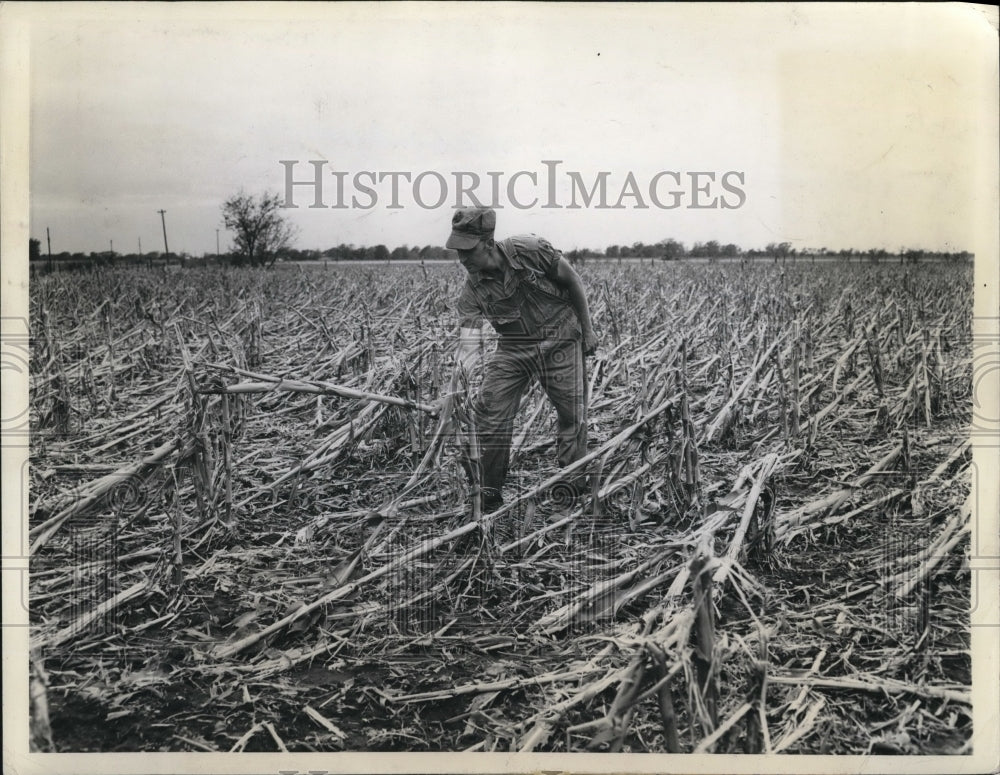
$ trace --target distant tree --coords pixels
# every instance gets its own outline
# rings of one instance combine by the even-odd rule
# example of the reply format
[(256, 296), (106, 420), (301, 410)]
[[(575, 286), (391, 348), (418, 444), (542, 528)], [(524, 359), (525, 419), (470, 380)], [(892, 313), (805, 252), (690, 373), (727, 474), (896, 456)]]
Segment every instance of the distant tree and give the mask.
[(736, 257), (740, 255), (741, 251), (739, 247), (736, 244), (730, 243), (721, 248), (721, 254), (726, 257)]
[(452, 260), (457, 258), (457, 254), (453, 251), (437, 245), (426, 245), (417, 252), (418, 257), (422, 260)]
[(223, 223), (226, 229), (234, 233), (233, 247), (239, 263), (254, 265), (272, 265), (280, 253), (287, 249), (295, 238), (297, 230), (281, 213), (281, 197), (276, 193), (265, 193), (257, 197), (242, 191), (231, 197), (222, 204)]
[(588, 248), (574, 248), (574, 249), (564, 252), (564, 255), (571, 264), (576, 265), (582, 265), (586, 260), (598, 256), (595, 252)]
[(314, 261), (320, 258), (320, 251), (312, 249), (301, 249), (286, 248), (277, 252), (278, 258), (288, 261)]
[(418, 258), (419, 256), (416, 250), (410, 248), (404, 244), (404, 245), (394, 248), (390, 255), (390, 259), (394, 261), (411, 260)]
[(354, 246), (342, 243), (337, 246), (329, 248), (328, 250), (324, 251), (323, 255), (328, 258), (332, 258), (339, 261), (345, 261), (355, 259), (354, 250)]
[(682, 257), (687, 253), (684, 244), (672, 238), (666, 238), (658, 243), (660, 255), (667, 260), (675, 260)]
[(29, 238), (29, 261), (36, 261), (40, 259), (40, 240), (33, 238)]
[(790, 242), (782, 242), (780, 243), (769, 243), (766, 247), (765, 252), (777, 258), (781, 258), (783, 259), (793, 254)]
[(605, 251), (605, 256), (609, 258), (617, 258), (620, 254), (620, 249), (618, 245), (609, 245)]

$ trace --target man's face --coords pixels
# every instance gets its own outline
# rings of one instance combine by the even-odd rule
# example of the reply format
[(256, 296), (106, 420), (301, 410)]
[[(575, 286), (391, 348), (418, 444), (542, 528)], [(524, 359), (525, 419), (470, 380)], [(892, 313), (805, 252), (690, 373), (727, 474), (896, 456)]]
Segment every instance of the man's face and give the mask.
[(492, 254), (492, 250), (493, 244), (492, 240), (481, 240), (475, 247), (465, 250), (457, 250), (459, 260), (468, 271), (481, 271), (493, 269)]

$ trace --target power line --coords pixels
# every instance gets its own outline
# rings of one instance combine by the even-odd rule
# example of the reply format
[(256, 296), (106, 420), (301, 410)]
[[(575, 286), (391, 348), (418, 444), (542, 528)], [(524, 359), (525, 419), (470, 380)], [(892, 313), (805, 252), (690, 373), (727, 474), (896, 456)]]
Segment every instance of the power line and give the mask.
[(164, 251), (166, 256), (169, 256), (169, 250), (167, 240), (167, 236), (165, 224), (165, 210), (161, 209), (157, 211), (161, 216), (161, 220), (163, 232), (165, 251)]

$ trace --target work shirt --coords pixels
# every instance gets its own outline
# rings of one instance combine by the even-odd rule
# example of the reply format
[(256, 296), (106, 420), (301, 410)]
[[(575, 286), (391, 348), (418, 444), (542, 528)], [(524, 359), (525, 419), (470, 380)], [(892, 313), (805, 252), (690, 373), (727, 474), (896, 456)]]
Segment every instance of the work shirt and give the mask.
[(549, 338), (566, 336), (568, 323), (570, 336), (579, 336), (579, 328), (567, 289), (555, 282), (560, 255), (548, 241), (533, 235), (518, 235), (496, 243), (502, 258), (502, 267), (494, 272), (470, 271), (458, 300), (459, 325), (463, 328), (480, 328), (485, 317), (505, 342), (540, 341)]

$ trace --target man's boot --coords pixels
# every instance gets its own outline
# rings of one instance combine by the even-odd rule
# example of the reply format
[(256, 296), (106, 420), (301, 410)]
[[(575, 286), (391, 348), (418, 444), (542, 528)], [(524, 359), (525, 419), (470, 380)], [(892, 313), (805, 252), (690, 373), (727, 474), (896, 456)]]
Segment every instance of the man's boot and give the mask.
[(486, 487), (481, 489), (482, 509), (483, 514), (489, 514), (498, 510), (504, 505), (500, 490), (496, 488)]

